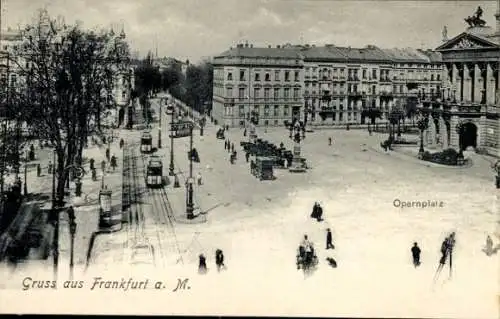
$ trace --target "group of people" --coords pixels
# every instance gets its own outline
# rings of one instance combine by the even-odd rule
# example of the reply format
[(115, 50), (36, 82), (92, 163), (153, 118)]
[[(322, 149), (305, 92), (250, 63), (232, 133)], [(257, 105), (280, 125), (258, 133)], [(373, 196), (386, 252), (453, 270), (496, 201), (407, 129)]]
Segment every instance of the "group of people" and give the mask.
[(225, 150), (227, 150), (230, 155), (230, 163), (233, 164), (234, 164), (235, 161), (237, 156), (237, 152), (235, 150), (235, 145), (228, 140), (230, 139), (226, 139), (224, 144)]
[[(218, 271), (225, 269), (224, 259), (224, 255), (222, 250), (221, 249), (217, 249), (215, 253), (215, 260), (216, 266)], [(206, 262), (206, 258), (203, 254), (199, 254), (199, 261), (198, 272), (201, 274), (205, 274), (208, 270)]]
[(310, 216), (310, 217), (315, 219), (319, 222), (323, 220), (322, 217), (323, 213), (323, 209), (319, 203), (317, 202), (315, 202), (314, 206), (313, 204), (312, 212)]

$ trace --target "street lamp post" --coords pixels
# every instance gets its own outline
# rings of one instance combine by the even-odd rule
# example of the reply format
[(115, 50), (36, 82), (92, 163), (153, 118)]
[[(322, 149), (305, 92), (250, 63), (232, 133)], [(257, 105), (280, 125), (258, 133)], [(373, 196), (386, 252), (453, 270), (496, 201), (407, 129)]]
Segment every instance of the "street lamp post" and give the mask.
[(428, 117), (425, 115), (421, 113), (419, 113), (419, 117), (417, 121), (417, 124), (420, 131), (420, 146), (418, 154), (419, 158), (423, 158), (422, 157), (425, 151), (423, 146), (424, 142), (423, 134), (424, 132), (428, 127)]
[(158, 149), (161, 149), (162, 147), (161, 135), (162, 127), (162, 106), (164, 99), (160, 99), (159, 112), (159, 120), (158, 137)]
[(188, 195), (187, 193), (186, 214), (188, 219), (193, 219), (194, 217), (194, 212), (193, 214), (194, 209), (193, 198), (193, 130), (194, 126), (192, 125), (191, 124), (190, 131), (190, 135), (189, 168), (189, 178), (187, 182), (187, 188)]
[(173, 137), (174, 129), (174, 117), (175, 111), (173, 107), (172, 109), (170, 127), (170, 157), (169, 172), (169, 176), (173, 176), (175, 175), (174, 170), (174, 141)]
[(75, 217), (73, 209), (69, 208), (67, 212), (68, 214), (69, 226), (70, 240), (71, 238), (70, 245), (70, 280), (72, 280), (74, 275), (74, 242), (76, 231), (76, 229), (77, 225), (75, 221)]
[(58, 247), (59, 235), (59, 214), (56, 208), (57, 203), (56, 202), (56, 177), (55, 173), (57, 165), (56, 164), (56, 149), (53, 152), (53, 159), (54, 167), (52, 170), (52, 207), (51, 211), (54, 222), (53, 253), (53, 268), (54, 280), (58, 281), (57, 280), (58, 268), (58, 257), (59, 251)]

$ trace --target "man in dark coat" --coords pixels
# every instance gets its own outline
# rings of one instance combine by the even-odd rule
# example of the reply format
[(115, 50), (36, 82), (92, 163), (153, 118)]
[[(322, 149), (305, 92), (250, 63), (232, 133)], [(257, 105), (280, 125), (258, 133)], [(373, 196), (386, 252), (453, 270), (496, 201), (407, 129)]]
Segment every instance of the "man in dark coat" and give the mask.
[(413, 259), (413, 263), (415, 267), (418, 267), (420, 264), (420, 255), (421, 251), (419, 247), (418, 246), (417, 242), (414, 242), (413, 246), (411, 249), (411, 251)]
[(333, 244), (332, 232), (331, 232), (330, 228), (327, 229), (326, 244), (326, 249), (333, 249), (335, 248)]
[(198, 272), (201, 274), (205, 274), (207, 272), (206, 257), (202, 254), (200, 254), (199, 257), (199, 263)]

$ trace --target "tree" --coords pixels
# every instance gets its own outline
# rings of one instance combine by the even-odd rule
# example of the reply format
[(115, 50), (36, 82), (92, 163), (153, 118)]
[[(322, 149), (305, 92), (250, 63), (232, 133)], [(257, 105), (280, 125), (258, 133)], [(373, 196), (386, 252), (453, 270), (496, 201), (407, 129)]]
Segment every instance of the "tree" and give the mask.
[(213, 64), (206, 62), (199, 65), (189, 65), (186, 71), (186, 77), (184, 85), (185, 89), (184, 102), (198, 111), (203, 111), (204, 103), (212, 99), (213, 91)]
[(16, 61), (20, 74), (25, 80), (22, 91), (18, 98), (18, 102), (23, 104), (23, 119), (39, 138), (50, 141), (54, 145), (57, 158), (56, 168), (57, 174), (57, 199), (62, 200), (64, 196), (64, 187), (68, 178), (66, 167), (81, 163), (83, 147), (88, 136), (99, 131), (101, 118), (105, 104), (114, 104), (111, 95), (116, 74), (128, 62), (128, 46), (109, 31), (83, 31), (79, 25), (68, 25), (61, 21), (51, 18), (46, 10), (40, 10), (34, 22), (22, 30), (23, 40), (15, 55), (22, 58), (22, 62)]
[(157, 92), (161, 87), (162, 81), (160, 72), (158, 68), (154, 65), (153, 56), (150, 51), (145, 58), (139, 62), (139, 66), (135, 70), (135, 83), (137, 91), (139, 96), (144, 95), (148, 97), (153, 93)]

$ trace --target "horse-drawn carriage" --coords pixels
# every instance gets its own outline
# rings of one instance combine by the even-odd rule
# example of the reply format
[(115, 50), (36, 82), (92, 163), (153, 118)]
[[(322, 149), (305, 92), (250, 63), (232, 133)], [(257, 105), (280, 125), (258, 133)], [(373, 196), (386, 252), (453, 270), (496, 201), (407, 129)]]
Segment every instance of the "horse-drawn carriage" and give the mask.
[(318, 263), (318, 258), (313, 247), (312, 246), (308, 247), (308, 249), (302, 245), (300, 245), (298, 249), (298, 250), (296, 258), (297, 269), (303, 269), (304, 271), (311, 270), (315, 269), (317, 267)]
[(224, 129), (223, 128), (219, 128), (216, 134), (216, 138), (219, 139), (225, 139)]

